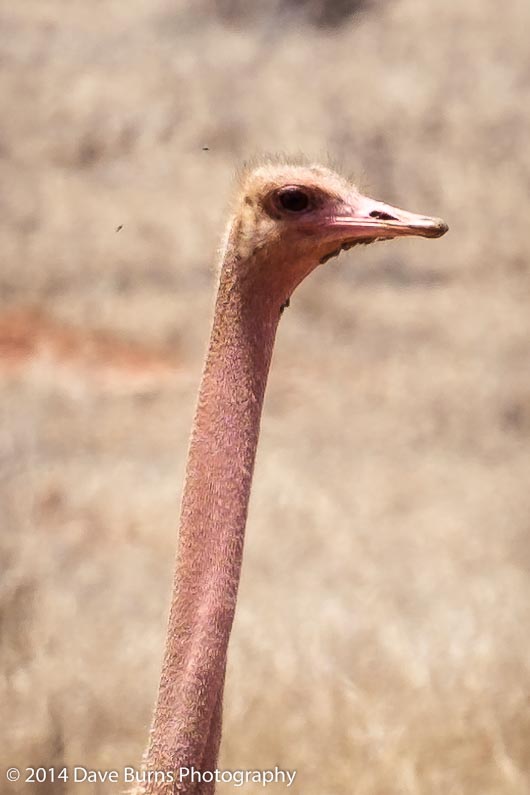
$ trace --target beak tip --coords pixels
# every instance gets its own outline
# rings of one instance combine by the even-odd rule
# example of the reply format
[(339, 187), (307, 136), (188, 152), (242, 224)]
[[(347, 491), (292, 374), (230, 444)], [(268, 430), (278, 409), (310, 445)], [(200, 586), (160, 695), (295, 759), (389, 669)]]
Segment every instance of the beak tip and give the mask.
[(441, 219), (437, 219), (434, 228), (433, 233), (433, 237), (438, 238), (446, 234), (449, 229), (449, 227), (447, 223)]

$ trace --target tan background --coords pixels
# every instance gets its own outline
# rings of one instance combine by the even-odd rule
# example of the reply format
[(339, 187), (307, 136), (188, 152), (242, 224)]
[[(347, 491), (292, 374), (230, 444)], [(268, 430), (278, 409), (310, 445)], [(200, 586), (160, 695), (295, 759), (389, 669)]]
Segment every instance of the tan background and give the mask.
[[(211, 312), (216, 252), (234, 171), (245, 159), (265, 150), (330, 157), (376, 197), (448, 220), (451, 233), (439, 241), (401, 241), (352, 252), (322, 268), (299, 290), (281, 324), (266, 404), (248, 530), (243, 579), (230, 656), (222, 768), (259, 768), (278, 765), (299, 770), (293, 792), (316, 795), (528, 795), (530, 788), (529, 632), (530, 594), (530, 317), (529, 308), (530, 64), (528, 0), (397, 0), (386, 2), (231, 2), (227, 0), (0, 0), (0, 312), (1, 394), (0, 765), (113, 768), (137, 763), (144, 745), (160, 662), (185, 452)], [(115, 793), (119, 787), (59, 785), (1, 785), (0, 792)]]

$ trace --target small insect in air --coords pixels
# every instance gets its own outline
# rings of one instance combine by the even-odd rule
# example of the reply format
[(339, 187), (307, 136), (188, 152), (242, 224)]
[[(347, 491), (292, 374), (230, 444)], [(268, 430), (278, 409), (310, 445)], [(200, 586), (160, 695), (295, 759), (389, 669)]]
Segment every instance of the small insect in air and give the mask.
[(122, 230), (123, 228), (123, 224), (121, 224), (117, 226), (115, 230), (116, 233)]

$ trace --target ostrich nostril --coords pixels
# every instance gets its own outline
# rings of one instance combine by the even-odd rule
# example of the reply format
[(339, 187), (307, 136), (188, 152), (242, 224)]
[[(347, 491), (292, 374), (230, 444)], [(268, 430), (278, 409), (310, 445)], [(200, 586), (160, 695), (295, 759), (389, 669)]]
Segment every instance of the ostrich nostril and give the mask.
[(369, 213), (370, 217), (376, 218), (380, 220), (396, 221), (397, 219), (391, 215), (387, 213), (380, 211), (375, 210)]

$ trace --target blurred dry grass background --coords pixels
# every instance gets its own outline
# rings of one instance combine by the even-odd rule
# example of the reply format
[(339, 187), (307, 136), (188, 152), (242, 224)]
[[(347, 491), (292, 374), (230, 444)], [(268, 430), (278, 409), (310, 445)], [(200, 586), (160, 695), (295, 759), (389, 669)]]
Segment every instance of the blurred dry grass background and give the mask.
[[(530, 608), (530, 349), (528, 204), (530, 181), (530, 7), (527, 1), (437, 0), (264, 2), (156, 0), (0, 0), (0, 249), (1, 459), (0, 687), (2, 708), (0, 765), (75, 765), (109, 769), (137, 763), (144, 745), (159, 670), (187, 440), (212, 307), (213, 267), (233, 172), (244, 159), (266, 150), (331, 157), (376, 196), (409, 208), (446, 217), (452, 232), (441, 241), (402, 241), (350, 253), (322, 268), (300, 289), (281, 325), (266, 406), (248, 529), (243, 581), (230, 655), (222, 768), (259, 768), (278, 764), (299, 770), (293, 791), (310, 795), (527, 795), (530, 790), (529, 628)], [(117, 787), (40, 785), (40, 793), (111, 792)]]

